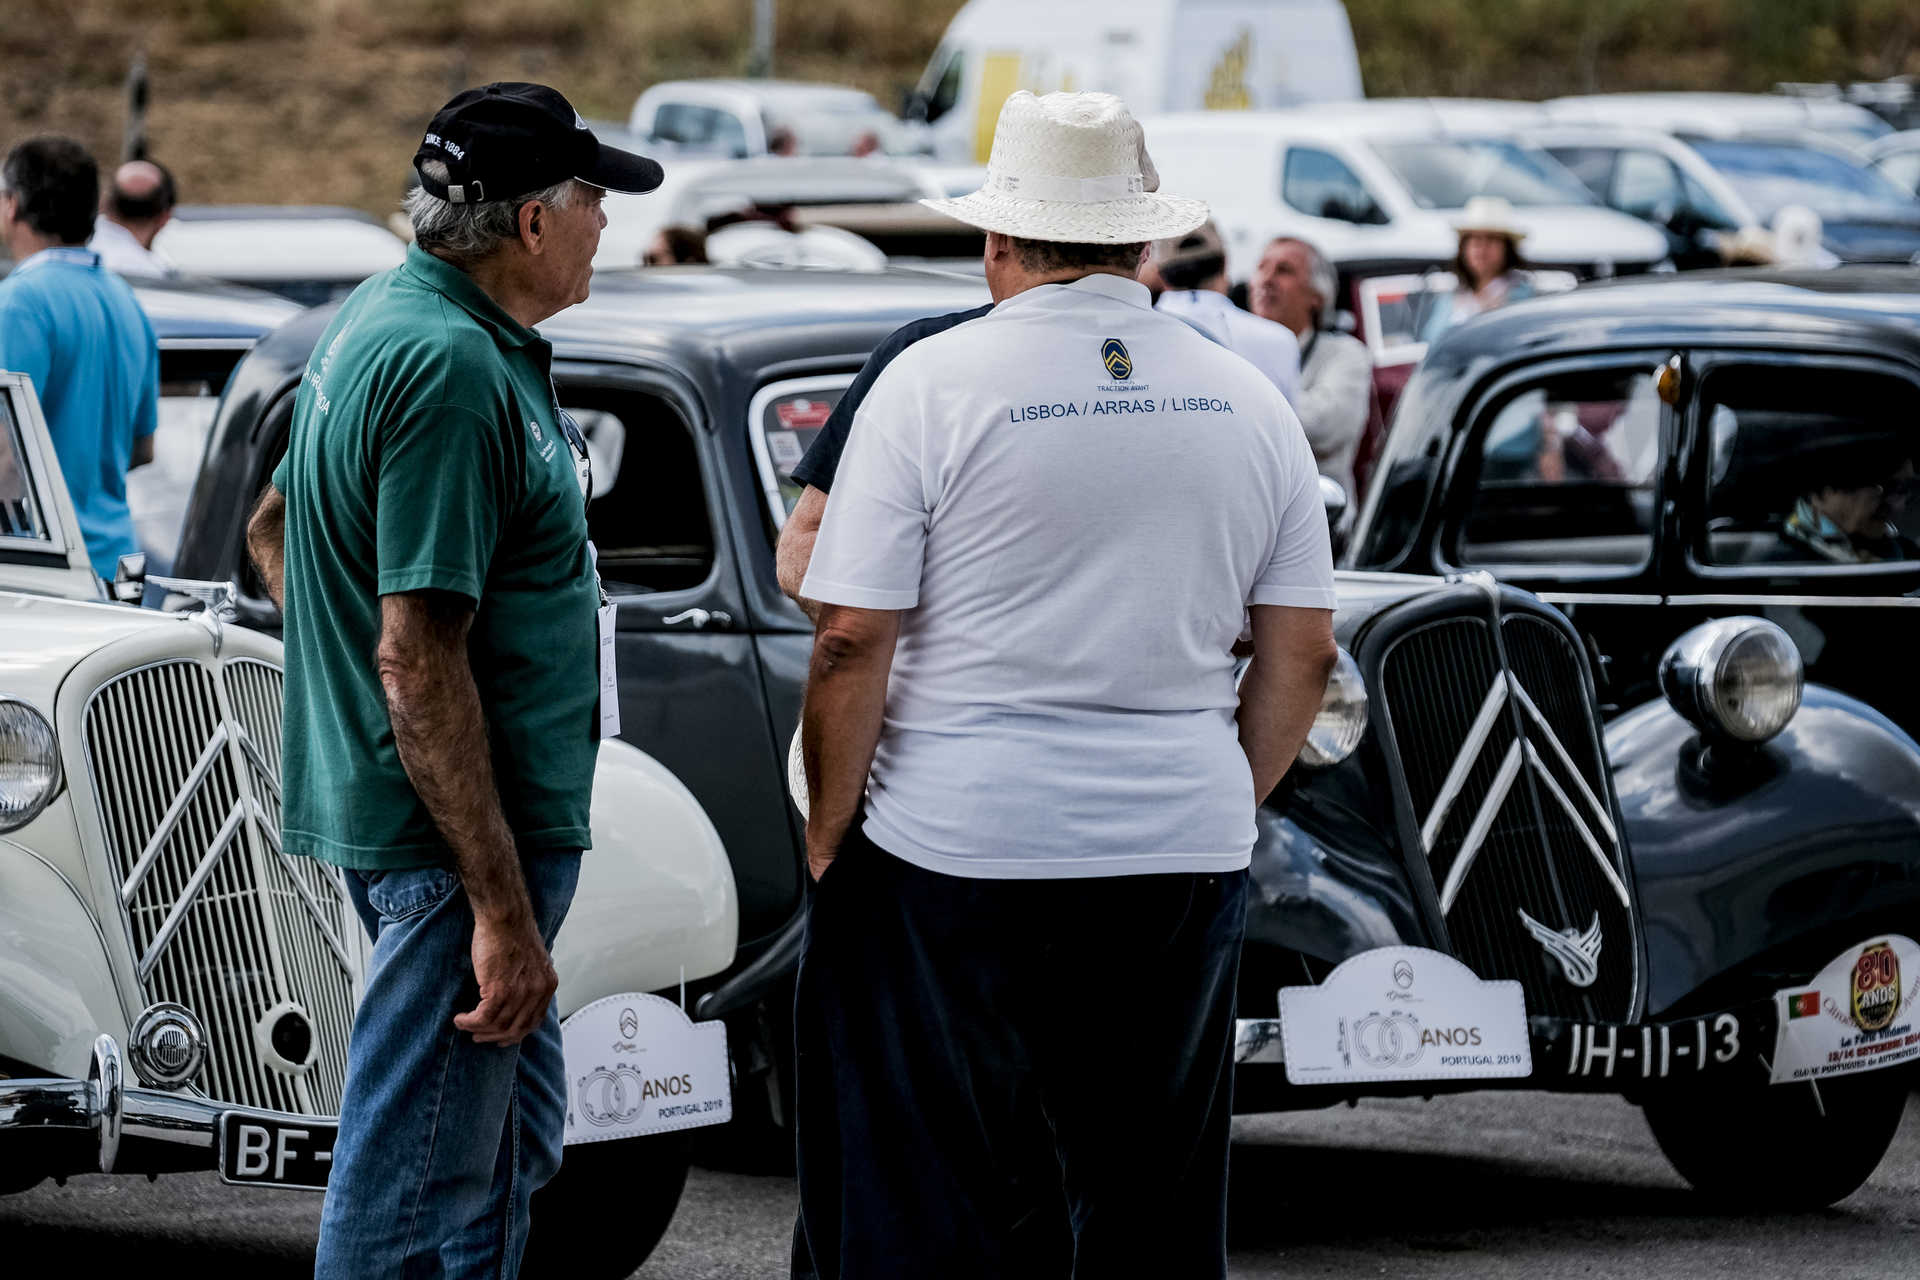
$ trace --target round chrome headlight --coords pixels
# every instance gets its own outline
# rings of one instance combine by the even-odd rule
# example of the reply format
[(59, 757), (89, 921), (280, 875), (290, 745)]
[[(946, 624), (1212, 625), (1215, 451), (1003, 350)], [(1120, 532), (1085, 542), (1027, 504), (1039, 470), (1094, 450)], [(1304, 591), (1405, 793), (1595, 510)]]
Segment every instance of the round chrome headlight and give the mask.
[(1761, 743), (1782, 731), (1800, 706), (1804, 680), (1801, 658), (1791, 638), (1776, 624), (1754, 617), (1735, 617), (1702, 624), (1677, 639), (1662, 658), (1659, 674), (1660, 687), (1676, 711), (1700, 729), (1712, 735), (1742, 743)]
[(1334, 669), (1329, 677), (1320, 708), (1298, 757), (1300, 763), (1311, 768), (1329, 767), (1347, 759), (1359, 745), (1368, 724), (1368, 696), (1357, 662), (1343, 649), (1339, 649)]
[(61, 775), (53, 727), (34, 707), (14, 699), (0, 698), (0, 833), (21, 828), (40, 814), (60, 789)]

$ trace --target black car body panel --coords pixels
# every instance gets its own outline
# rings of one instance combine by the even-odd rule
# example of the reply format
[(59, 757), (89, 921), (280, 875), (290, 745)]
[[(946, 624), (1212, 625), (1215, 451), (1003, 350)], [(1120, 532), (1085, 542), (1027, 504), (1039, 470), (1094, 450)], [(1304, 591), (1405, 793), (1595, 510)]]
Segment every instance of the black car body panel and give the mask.
[[(1806, 723), (1754, 756), (1772, 770), (1760, 780), (1750, 759), (1701, 760), (1697, 735), (1660, 706), (1608, 724), (1607, 686), (1588, 629), (1538, 597), (1479, 574), (1441, 576), (1427, 563), (1417, 573), (1340, 573), (1335, 631), (1371, 690), (1372, 720), (1351, 756), (1322, 769), (1297, 765), (1258, 818), (1240, 1016), (1273, 1021), (1279, 987), (1316, 982), (1343, 959), (1402, 943), (1452, 952), (1480, 974), (1521, 983), (1542, 1052), (1589, 1064), (1598, 1029), (1643, 1026), (1649, 1014), (1770, 996), (1783, 955), (1799, 977), (1832, 957), (1800, 952), (1917, 914), (1920, 815), (1852, 780), (1856, 751), (1895, 752), (1888, 777), (1920, 776), (1920, 750), (1896, 728), (1835, 695), (1810, 689)], [(880, 338), (908, 319), (977, 305), (980, 284), (921, 275), (665, 270), (596, 276), (593, 300), (546, 323), (563, 404), (620, 420), (630, 453), (590, 515), (609, 587), (618, 597), (623, 736), (673, 769), (708, 809), (728, 849), (740, 890), (742, 949), (734, 971), (702, 987), (704, 1013), (736, 1019), (780, 1009), (798, 949), (803, 857), (801, 822), (787, 799), (785, 759), (811, 654), (811, 625), (775, 582), (773, 544), (783, 496), (759, 426), (749, 420), (796, 387), (815, 423)], [(263, 341), (236, 374), (210, 444), (180, 560), (186, 576), (242, 580), (245, 512), (283, 448), (292, 395), (328, 313), (312, 312)], [(1562, 325), (1512, 326), (1497, 343), (1440, 345), (1459, 381), (1477, 385), (1589, 328), (1574, 305)], [(1607, 935), (1589, 985), (1569, 985), (1519, 925), (1520, 911), (1555, 930), (1599, 928)], [(1244, 1058), (1242, 1107), (1322, 1105), (1328, 1089), (1287, 1086), (1274, 1067)], [(1779, 823), (1780, 810), (1848, 805), (1852, 824)], [(1638, 347), (1660, 354), (1669, 308), (1646, 307)], [(1561, 1082), (1504, 1081), (1508, 1087), (1612, 1087), (1611, 1078), (1569, 1068)], [(241, 594), (255, 625), (278, 625), (256, 585)], [(758, 1042), (774, 1060), (786, 1049), (762, 1018)]]

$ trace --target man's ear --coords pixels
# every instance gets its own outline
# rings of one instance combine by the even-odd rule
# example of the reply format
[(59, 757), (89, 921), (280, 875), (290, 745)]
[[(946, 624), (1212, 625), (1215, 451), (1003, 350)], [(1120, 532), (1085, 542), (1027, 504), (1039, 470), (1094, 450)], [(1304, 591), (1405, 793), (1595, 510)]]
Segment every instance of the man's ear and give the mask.
[(522, 244), (530, 253), (541, 253), (544, 238), (546, 205), (538, 201), (531, 201), (521, 207), (518, 217), (518, 228)]
[(1002, 233), (989, 230), (986, 234), (985, 254), (988, 261), (998, 261), (1012, 253), (1012, 238)]

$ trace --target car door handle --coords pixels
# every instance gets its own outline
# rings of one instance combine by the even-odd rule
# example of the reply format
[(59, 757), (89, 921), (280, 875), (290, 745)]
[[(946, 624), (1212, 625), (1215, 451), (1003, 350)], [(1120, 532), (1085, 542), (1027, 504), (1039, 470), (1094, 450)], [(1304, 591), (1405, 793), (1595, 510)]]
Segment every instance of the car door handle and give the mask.
[(709, 627), (723, 628), (729, 626), (732, 621), (731, 615), (723, 611), (711, 611), (695, 607), (661, 619), (662, 625), (671, 626), (687, 623), (694, 629), (705, 629)]

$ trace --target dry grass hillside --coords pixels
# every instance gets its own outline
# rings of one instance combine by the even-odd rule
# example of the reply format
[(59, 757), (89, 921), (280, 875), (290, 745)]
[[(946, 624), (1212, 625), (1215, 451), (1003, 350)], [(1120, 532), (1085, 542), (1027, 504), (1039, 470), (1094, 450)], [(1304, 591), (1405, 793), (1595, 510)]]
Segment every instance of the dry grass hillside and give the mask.
[[(202, 201), (331, 202), (388, 210), (427, 115), (456, 88), (494, 78), (534, 78), (559, 85), (589, 115), (624, 118), (637, 91), (660, 77), (738, 73), (745, 60), (752, 0), (0, 0), (0, 143), (42, 130), (75, 133), (108, 160), (120, 153), (127, 65), (143, 50), (151, 72), (151, 150), (178, 172), (187, 198)], [(1779, 79), (1870, 78), (1920, 71), (1920, 4), (1912, 0), (1348, 0), (1369, 93), (1527, 96), (1620, 87), (1764, 88)], [(922, 67), (959, 0), (779, 0), (778, 74), (856, 83), (893, 103)]]

